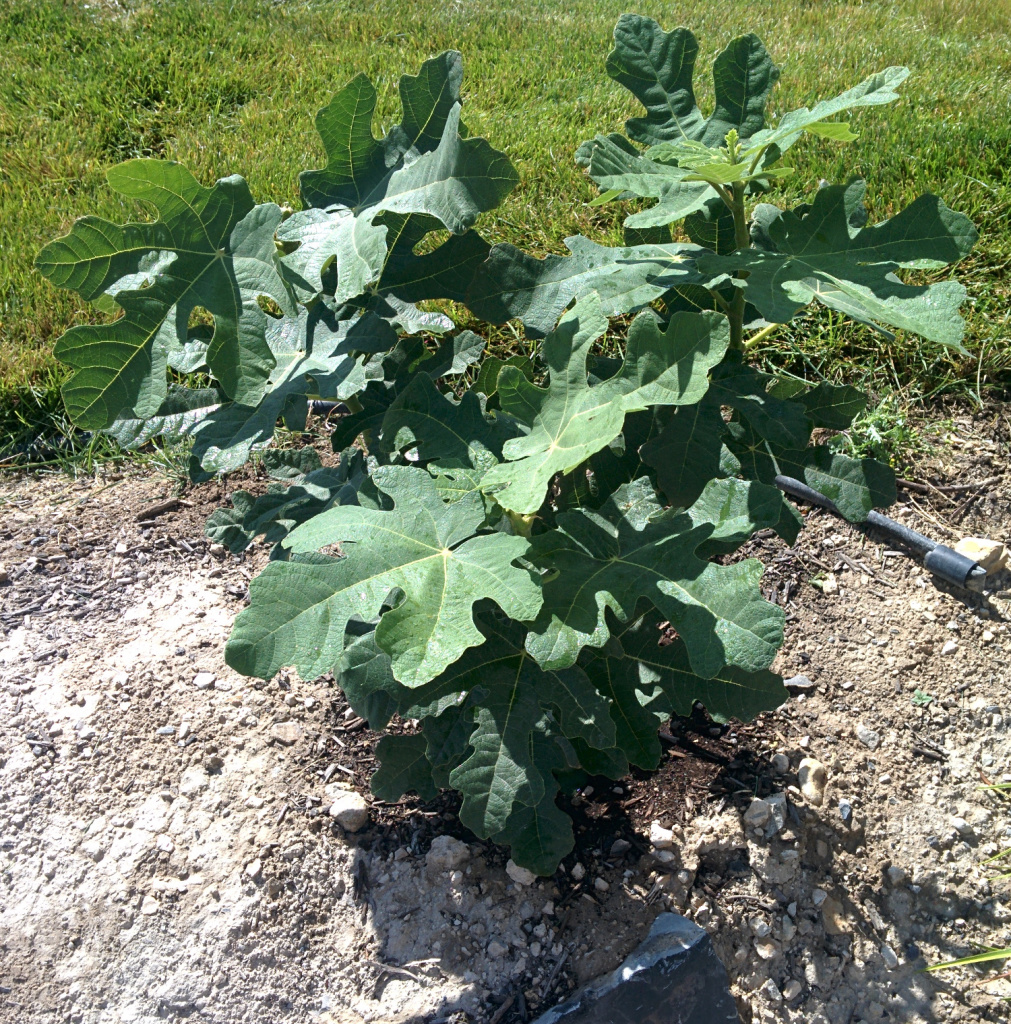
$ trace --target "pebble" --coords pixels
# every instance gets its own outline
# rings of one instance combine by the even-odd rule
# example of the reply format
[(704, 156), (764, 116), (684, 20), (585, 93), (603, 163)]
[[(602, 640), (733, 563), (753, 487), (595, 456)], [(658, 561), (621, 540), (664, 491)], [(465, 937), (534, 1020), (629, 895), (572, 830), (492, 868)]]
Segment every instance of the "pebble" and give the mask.
[(531, 886), (536, 880), (536, 875), (528, 869), (517, 864), (510, 858), (506, 864), (506, 873), (517, 885), (524, 886)]
[(949, 640), (941, 647), (941, 654), (945, 656), (950, 655), (956, 652), (958, 648), (958, 643), (953, 640)]
[(798, 769), (798, 779), (803, 797), (806, 801), (814, 806), (822, 806), (824, 799), (825, 790), (827, 783), (827, 769), (821, 762), (814, 758), (803, 758)]
[(958, 541), (955, 546), (955, 550), (976, 562), (990, 574), (999, 571), (1007, 566), (1008, 560), (1008, 552), (1004, 544), (998, 541), (982, 538), (967, 537)]
[(193, 683), (198, 690), (207, 690), (213, 688), (216, 680), (216, 675), (210, 672), (202, 671), (197, 673), (194, 678)]
[(888, 868), (886, 873), (889, 883), (893, 886), (898, 886), (905, 882), (908, 876), (906, 870), (901, 867), (892, 865)]
[(609, 883), (604, 879), (598, 876), (594, 881), (594, 888), (599, 892), (606, 892), (609, 888)]
[(191, 726), (189, 722), (182, 722), (178, 731), (179, 740), (183, 740), (190, 734)]
[(652, 821), (650, 828), (650, 841), (652, 846), (657, 849), (663, 850), (673, 848), (674, 842), (673, 831), (662, 827), (658, 821)]
[(336, 795), (328, 811), (329, 815), (336, 820), (338, 824), (348, 832), (356, 832), (362, 829), (367, 823), (369, 818), (368, 805), (361, 795), (353, 791), (348, 790)]
[(839, 590), (839, 585), (834, 573), (829, 573), (822, 582), (821, 588), (823, 593), (828, 595), (837, 593)]
[(823, 926), (827, 935), (842, 935), (848, 932), (847, 924), (843, 915), (842, 903), (829, 896), (824, 901), (821, 906)]
[(156, 735), (163, 736), (171, 736), (176, 733), (176, 729), (172, 726), (164, 726), (156, 729)]
[(506, 955), (509, 948), (497, 940), (492, 940), (487, 946), (486, 951), (488, 956), (494, 958), (500, 958)]
[(828, 893), (824, 890), (820, 888), (815, 888), (812, 892), (812, 901), (815, 907), (821, 906), (828, 897)]
[(621, 856), (628, 852), (631, 848), (631, 844), (628, 840), (622, 839), (617, 839), (612, 844), (610, 848), (610, 857), (616, 857)]
[(283, 722), (272, 725), (270, 731), (270, 738), (275, 742), (285, 746), (289, 746), (293, 745), (301, 738), (303, 730), (299, 724), (294, 722)]
[(781, 951), (778, 943), (774, 940), (770, 938), (768, 939), (756, 939), (754, 943), (755, 949), (760, 958), (764, 960), (771, 960), (780, 954)]
[(245, 873), (249, 878), (255, 881), (261, 877), (262, 873), (262, 863), (258, 858), (246, 865)]
[(853, 809), (851, 803), (844, 798), (839, 800), (838, 807), (839, 813), (844, 823), (848, 826), (852, 820), (853, 814)]
[(772, 979), (767, 979), (759, 990), (760, 994), (764, 996), (769, 1002), (780, 1003), (783, 999), (783, 995)]
[(468, 860), (470, 856), (469, 846), (464, 842), (454, 837), (445, 835), (435, 838), (426, 856), (426, 865), (429, 870), (439, 872), (455, 870)]
[(573, 865), (570, 873), (573, 879), (578, 882), (583, 880), (586, 872), (584, 866), (578, 862)]
[(818, 685), (805, 675), (800, 674), (784, 680), (784, 685), (791, 694), (796, 696), (802, 694), (808, 695), (814, 693)]
[(951, 817), (951, 825), (960, 836), (969, 837), (973, 835), (973, 828), (963, 817)]
[(855, 730), (856, 737), (866, 747), (871, 750), (875, 750), (880, 746), (881, 738), (878, 732), (870, 728), (863, 723), (858, 723)]
[(743, 819), (745, 827), (751, 829), (762, 829), (770, 819), (772, 814), (772, 808), (766, 800), (759, 798), (754, 798), (745, 813)]
[(776, 753), (772, 759), (772, 766), (774, 771), (778, 774), (784, 774), (789, 771), (790, 765), (790, 759), (785, 753)]
[(143, 900), (140, 909), (140, 913), (145, 916), (151, 916), (157, 913), (160, 908), (160, 904), (157, 899), (150, 895), (146, 895)]
[(782, 993), (784, 1000), (790, 1002), (799, 996), (803, 990), (802, 984), (795, 979), (791, 979), (784, 987)]
[(770, 935), (771, 927), (765, 919), (756, 916), (749, 922), (752, 931), (756, 938), (761, 939)]
[(888, 969), (892, 970), (898, 967), (899, 963), (898, 957), (890, 945), (885, 944), (881, 946), (880, 953)]
[(989, 630), (984, 630), (981, 637), (981, 642), (985, 644), (993, 642), (995, 636), (993, 632)]

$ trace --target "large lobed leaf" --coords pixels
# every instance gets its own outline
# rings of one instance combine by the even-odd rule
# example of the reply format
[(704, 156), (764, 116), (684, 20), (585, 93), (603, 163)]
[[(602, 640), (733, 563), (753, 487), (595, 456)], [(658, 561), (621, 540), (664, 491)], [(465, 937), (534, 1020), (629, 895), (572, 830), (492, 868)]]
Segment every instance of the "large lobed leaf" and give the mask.
[[(479, 494), (471, 493), (447, 505), (429, 474), (418, 467), (378, 467), (371, 479), (393, 502), (389, 510), (347, 505), (329, 509), (296, 528), (283, 542), (292, 552), (313, 552), (337, 544), (348, 551), (343, 557), (272, 563), (251, 584), (251, 606), (238, 617), (225, 654), (230, 664), (243, 673), (269, 679), (282, 666), (296, 664), (303, 678), (311, 678), (335, 666), (342, 652), (347, 624), (353, 617), (378, 621), (377, 643), (391, 655), (395, 677), (407, 685), (419, 685), (437, 676), (469, 647), (484, 639), (474, 624), (471, 609), (478, 599), (493, 598), (508, 615), (520, 620), (532, 619), (540, 608), (541, 594), (529, 571), (512, 564), (530, 548), (526, 540), (501, 533), (478, 533), (487, 517)], [(393, 591), (403, 592), (398, 604), (384, 612), (382, 608)]]
[(577, 303), (542, 344), (542, 353), (551, 378), (546, 389), (532, 384), (516, 366), (506, 366), (500, 372), (497, 384), (501, 409), (528, 428), (528, 433), (503, 444), (504, 462), (490, 469), (483, 477), (482, 488), (504, 507), (522, 514), (535, 513), (543, 503), (549, 482), (556, 474), (569, 472), (614, 439), (621, 431), (626, 414), (655, 405), (693, 404), (708, 387), (708, 370), (724, 356), (729, 336), (726, 320), (721, 315), (677, 313), (664, 329), (652, 314), (644, 313), (629, 328), (624, 361), (615, 375), (591, 388), (587, 375), (587, 359), (590, 347), (608, 328), (595, 293)]
[(274, 363), (266, 336), (267, 318), (256, 299), (271, 298), (287, 315), (294, 312), (293, 295), (283, 279), (273, 236), (283, 214), (274, 203), (255, 206), (244, 178), (229, 176), (207, 189), (178, 163), (146, 159), (127, 162), (108, 171), (109, 184), (126, 197), (152, 204), (160, 216), (156, 222), (119, 225), (92, 216), (78, 220), (69, 234), (47, 245), (37, 257), (36, 267), (55, 284), (78, 291), (85, 300), (101, 300), (105, 308), (122, 308), (123, 316), (107, 324), (74, 326), (59, 339), (53, 353), (73, 370), (62, 391), (73, 422), (90, 429), (106, 429), (124, 412), (142, 420), (157, 415), (168, 394), (166, 370), (177, 363), (189, 339), (189, 316), (199, 307), (212, 315), (215, 327), (202, 357), (227, 397), (252, 406), (261, 398)]
[(748, 300), (771, 322), (787, 322), (814, 299), (861, 321), (904, 329), (961, 352), (964, 325), (957, 312), (967, 293), (962, 285), (951, 280), (930, 285), (904, 284), (894, 272), (904, 267), (938, 267), (961, 260), (974, 246), (978, 234), (968, 218), (951, 210), (937, 197), (924, 194), (894, 217), (869, 226), (863, 201), (865, 182), (856, 179), (847, 185), (821, 187), (811, 203), (786, 212), (764, 204), (756, 209), (752, 232), (759, 246), (724, 255), (704, 254), (697, 259), (700, 271), (716, 278), (743, 270), (746, 275), (734, 278), (733, 285), (744, 289)]

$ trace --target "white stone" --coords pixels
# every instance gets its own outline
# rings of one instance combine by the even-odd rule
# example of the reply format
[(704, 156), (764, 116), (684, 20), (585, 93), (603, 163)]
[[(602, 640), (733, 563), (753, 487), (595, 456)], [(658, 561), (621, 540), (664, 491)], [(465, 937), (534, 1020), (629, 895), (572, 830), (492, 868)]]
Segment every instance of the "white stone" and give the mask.
[(433, 842), (426, 856), (426, 865), (430, 871), (452, 871), (467, 861), (470, 856), (470, 850), (467, 844), (454, 837), (444, 835), (436, 838)]
[(836, 594), (839, 590), (839, 585), (834, 573), (829, 573), (822, 582), (821, 589), (824, 594)]
[(769, 820), (772, 814), (772, 808), (766, 800), (759, 798), (754, 798), (743, 816), (743, 820), (745, 827), (752, 829), (759, 829), (764, 827)]
[(877, 749), (881, 742), (880, 734), (863, 723), (858, 723), (855, 730), (857, 738), (864, 746), (871, 750)]
[(803, 987), (801, 983), (794, 979), (790, 979), (784, 987), (782, 993), (784, 999), (789, 1002), (793, 1000), (802, 993)]
[(898, 967), (899, 963), (898, 958), (892, 947), (886, 944), (881, 946), (880, 953), (888, 969), (892, 970)]
[(256, 859), (245, 866), (245, 874), (251, 879), (256, 880), (260, 878), (262, 874), (262, 862), (258, 859)]
[(140, 909), (140, 914), (147, 916), (151, 916), (157, 913), (160, 908), (160, 903), (156, 898), (150, 895), (146, 895), (143, 900)]
[(956, 652), (958, 648), (958, 643), (953, 640), (948, 640), (942, 647), (941, 654), (945, 656), (950, 655)]
[(657, 849), (671, 849), (674, 845), (673, 831), (662, 827), (658, 821), (653, 821), (650, 826), (650, 841), (653, 847)]
[(959, 835), (965, 837), (973, 836), (973, 829), (966, 819), (958, 816), (951, 818), (951, 825)]
[(827, 782), (827, 769), (821, 762), (814, 758), (807, 757), (801, 760), (798, 772), (798, 779), (802, 794), (807, 802), (815, 806), (822, 806)]
[(973, 560), (986, 570), (988, 574), (997, 572), (1006, 567), (1008, 562), (1008, 552), (1004, 544), (998, 541), (981, 538), (966, 537), (958, 541), (955, 546), (955, 551)]
[(515, 883), (521, 886), (528, 886), (533, 884), (536, 880), (536, 875), (528, 869), (518, 865), (510, 858), (506, 864), (506, 873)]
[(367, 823), (369, 818), (368, 805), (362, 796), (356, 792), (350, 790), (346, 790), (336, 795), (329, 808), (329, 815), (336, 820), (341, 827), (350, 832), (356, 832), (362, 829)]
[(100, 861), (104, 855), (104, 850), (102, 845), (97, 839), (92, 839), (82, 843), (80, 848), (82, 852), (92, 860), (96, 862)]
[(888, 868), (886, 873), (889, 883), (893, 886), (898, 886), (905, 882), (908, 876), (906, 870), (901, 867), (893, 865)]
[(780, 1003), (783, 999), (783, 995), (772, 979), (767, 979), (760, 988), (759, 991), (767, 1000), (774, 1003)]
[(199, 690), (207, 690), (213, 688), (216, 681), (216, 675), (210, 672), (202, 671), (196, 674), (193, 681), (194, 686)]
[(602, 892), (608, 891), (609, 887), (609, 883), (604, 879), (598, 876), (594, 881), (594, 886), (597, 891)]
[(581, 863), (577, 862), (573, 866), (570, 873), (573, 879), (578, 882), (584, 878), (586, 873), (585, 868)]

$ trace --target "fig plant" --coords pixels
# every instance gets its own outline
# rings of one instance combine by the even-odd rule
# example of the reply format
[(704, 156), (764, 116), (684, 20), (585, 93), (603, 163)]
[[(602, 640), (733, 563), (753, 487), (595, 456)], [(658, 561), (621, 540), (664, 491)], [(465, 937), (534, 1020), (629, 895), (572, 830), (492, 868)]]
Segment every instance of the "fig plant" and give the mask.
[[(785, 687), (770, 667), (782, 642), (784, 613), (760, 592), (761, 562), (734, 555), (758, 530), (770, 528), (792, 542), (803, 520), (773, 484), (779, 473), (797, 477), (827, 495), (854, 522), (895, 499), (889, 467), (835, 453), (812, 433), (845, 429), (866, 403), (854, 388), (778, 378), (749, 366), (747, 334), (789, 321), (816, 301), (877, 330), (910, 332), (933, 344), (961, 348), (963, 286), (951, 281), (911, 283), (901, 270), (937, 270), (964, 257), (977, 237), (968, 219), (925, 195), (888, 220), (869, 225), (860, 181), (822, 187), (793, 210), (763, 201), (788, 172), (783, 156), (806, 133), (842, 142), (855, 138), (840, 112), (893, 101), (906, 69), (888, 68), (834, 99), (766, 123), (766, 105), (780, 72), (753, 34), (734, 40), (713, 62), (715, 109), (704, 117), (692, 92), (697, 43), (687, 28), (665, 33), (652, 19), (624, 15), (606, 68), (646, 109), (619, 134), (599, 135), (576, 151), (605, 201), (643, 200), (625, 220), (627, 245), (609, 248), (582, 237), (565, 239), (570, 255), (537, 259), (508, 244), (490, 246), (473, 227), (518, 181), (510, 160), (461, 126), (461, 55), (445, 52), (399, 82), (404, 119), (380, 139), (373, 135), (376, 90), (364, 75), (354, 79), (316, 116), (327, 164), (300, 176), (302, 211), (256, 202), (240, 176), (203, 186), (177, 163), (135, 159), (108, 172), (112, 187), (155, 207), (159, 220), (121, 225), (86, 216), (38, 256), (40, 272), (119, 317), (67, 331), (55, 351), (71, 370), (63, 394), (74, 421), (136, 447), (159, 435), (189, 439), (193, 478), (235, 470), (256, 452), (274, 481), (263, 495), (241, 491), (208, 522), (208, 534), (239, 553), (261, 536), (272, 553), (234, 627), (225, 657), (240, 673), (267, 678), (291, 664), (307, 679), (333, 670), (353, 708), (380, 730), (395, 716), (420, 724), (381, 739), (373, 791), (386, 801), (452, 787), (462, 794), (461, 819), (476, 835), (509, 845), (518, 864), (549, 874), (573, 845), (572, 826), (556, 797), (585, 773), (618, 777), (659, 763), (658, 725), (701, 701), (716, 720), (748, 719), (785, 701)], [(483, 338), (416, 304), (451, 299), (488, 323), (518, 320), (540, 344), (535, 358), (486, 356)], [(313, 400), (344, 403), (331, 435), (336, 458), (325, 465), (313, 448), (271, 449), (277, 424), (302, 432)]]

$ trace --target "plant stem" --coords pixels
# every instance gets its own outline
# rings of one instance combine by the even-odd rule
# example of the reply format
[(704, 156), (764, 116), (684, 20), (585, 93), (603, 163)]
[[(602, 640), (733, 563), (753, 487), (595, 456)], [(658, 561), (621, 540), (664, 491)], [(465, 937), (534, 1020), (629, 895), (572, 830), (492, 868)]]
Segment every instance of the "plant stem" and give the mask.
[(748, 338), (743, 344), (745, 349), (751, 349), (771, 334), (777, 328), (782, 325), (776, 323), (771, 323)]
[[(732, 195), (733, 201), (732, 207), (735, 229), (735, 243), (738, 250), (749, 248), (751, 244), (745, 209), (745, 184), (740, 182), (734, 182)], [(744, 288), (735, 287), (729, 310), (730, 334), (730, 348), (743, 350), (744, 315), (746, 302)], [(736, 276), (741, 277), (741, 271)]]

